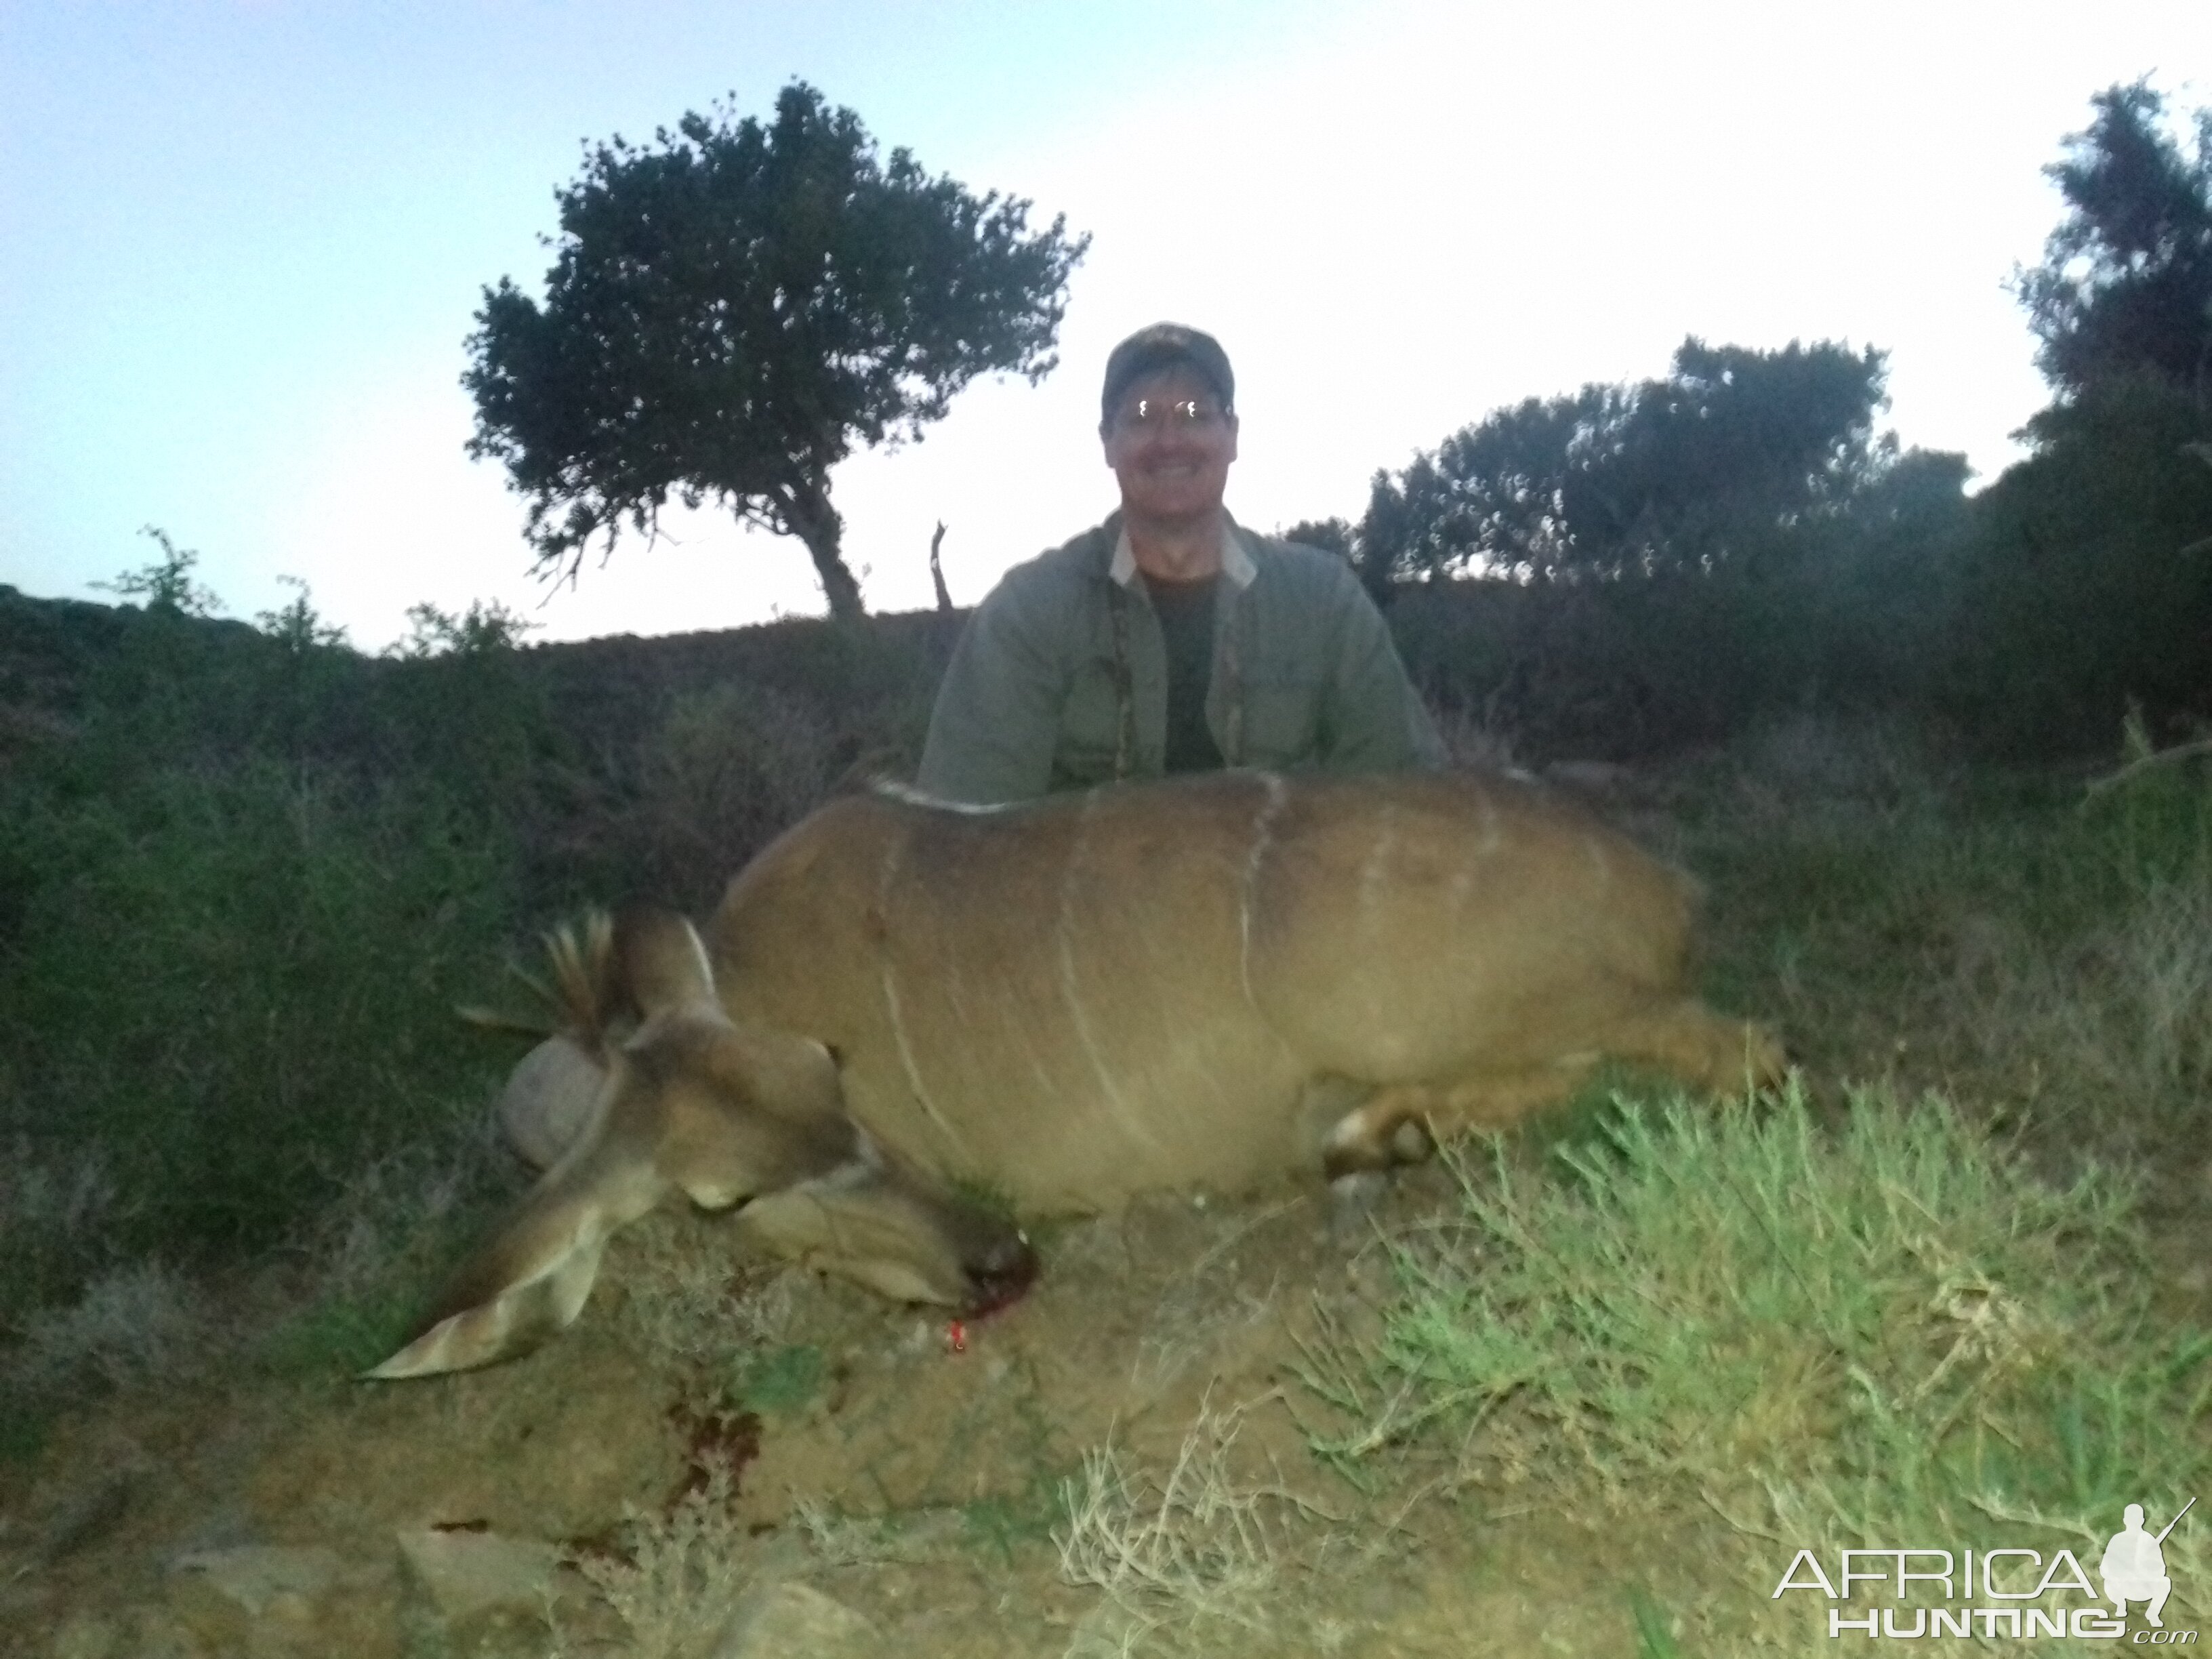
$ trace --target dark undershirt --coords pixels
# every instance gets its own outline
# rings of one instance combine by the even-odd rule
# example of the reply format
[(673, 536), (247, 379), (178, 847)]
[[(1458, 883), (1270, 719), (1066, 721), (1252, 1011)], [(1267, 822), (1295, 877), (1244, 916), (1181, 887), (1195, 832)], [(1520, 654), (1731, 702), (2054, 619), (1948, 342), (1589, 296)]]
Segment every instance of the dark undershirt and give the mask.
[(1224, 762), (1205, 720), (1214, 646), (1214, 610), (1218, 576), (1212, 575), (1191, 581), (1171, 581), (1146, 574), (1144, 580), (1164, 638), (1168, 672), (1164, 770), (1170, 774), (1220, 769)]

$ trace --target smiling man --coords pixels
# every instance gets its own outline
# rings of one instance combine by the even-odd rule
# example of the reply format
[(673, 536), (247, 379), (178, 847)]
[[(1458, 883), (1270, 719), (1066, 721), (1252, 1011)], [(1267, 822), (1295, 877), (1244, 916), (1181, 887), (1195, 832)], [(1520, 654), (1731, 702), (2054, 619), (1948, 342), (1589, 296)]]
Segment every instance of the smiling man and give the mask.
[(1228, 471), (1238, 453), (1233, 372), (1213, 337), (1181, 325), (1158, 324), (1124, 340), (1107, 360), (1099, 437), (1121, 490), (1121, 507), (1101, 526), (1009, 572), (967, 624), (938, 696), (917, 782), (924, 792), (953, 801), (994, 805), (1114, 780), (1231, 767), (1383, 770), (1442, 765), (1444, 751), (1375, 607), (1342, 560), (1320, 550), (1255, 535), (1235, 524), (1223, 505)]

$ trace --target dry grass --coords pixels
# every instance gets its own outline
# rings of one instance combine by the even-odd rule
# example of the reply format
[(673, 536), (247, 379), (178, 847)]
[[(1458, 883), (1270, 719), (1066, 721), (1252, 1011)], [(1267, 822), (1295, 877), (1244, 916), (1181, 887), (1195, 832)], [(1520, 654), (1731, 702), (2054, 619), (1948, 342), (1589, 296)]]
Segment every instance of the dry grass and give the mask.
[[(733, 1515), (732, 1482), (726, 1468), (714, 1467), (703, 1487), (687, 1493), (662, 1514), (626, 1506), (619, 1552), (576, 1551), (568, 1559), (622, 1622), (629, 1638), (623, 1650), (627, 1659), (705, 1659), (714, 1652), (750, 1579), (738, 1565), (748, 1553), (750, 1540)], [(589, 1650), (563, 1622), (556, 1607), (549, 1612), (555, 1659), (564, 1659)]]
[(461, 1114), (436, 1141), (406, 1144), (361, 1167), (295, 1241), (285, 1261), (270, 1264), (263, 1295), (264, 1355), (280, 1370), (301, 1373), (355, 1374), (392, 1352), (433, 1289), (528, 1178), (488, 1110)]
[(710, 907), (730, 878), (755, 851), (826, 798), (835, 780), (830, 722), (815, 704), (764, 687), (734, 684), (678, 697), (657, 728), (639, 744), (623, 801), (595, 833), (620, 851), (649, 890), (667, 902), (702, 909)]
[(1923, 799), (1940, 784), (1940, 769), (1916, 735), (1899, 725), (1876, 720), (1846, 722), (1800, 716), (1766, 726), (1735, 746), (1729, 757), (1731, 767), (1751, 788), (1771, 791), (1778, 805), (1850, 802), (1892, 808)]
[(1960, 931), (1955, 965), (1932, 1009), (1970, 1063), (1984, 1074), (2006, 1077), (2028, 1109), (2099, 1121), (2106, 1155), (2142, 1152), (2145, 1139), (2212, 1091), (2212, 882), (2155, 881), (2110, 921), (2066, 939), (2044, 940), (2017, 920), (1984, 915)]
[(0, 1158), (0, 1260), (9, 1263), (4, 1283), (0, 1283), (0, 1333), (20, 1323), (32, 1310), (56, 1301), (112, 1263), (122, 1200), (108, 1161), (97, 1146), (84, 1146), (45, 1157), (27, 1137), (17, 1137)]
[(1704, 774), (1684, 772), (1675, 800), (1688, 827), (1671, 849), (1711, 881), (1715, 1000), (1777, 1018), (1807, 1065), (1826, 1076), (1890, 1082), (1908, 1092), (1934, 1086), (1991, 1120), (2033, 1124), (2042, 1152), (2064, 1154), (2075, 1146), (2160, 1168), (2202, 1142), (2201, 1103), (2212, 1085), (2212, 782), (2168, 769), (2091, 796), (2063, 776), (1961, 772), (1883, 729), (1791, 726), (1744, 745)]
[(901, 1525), (884, 1516), (846, 1515), (817, 1497), (805, 1497), (794, 1502), (790, 1522), (815, 1559), (828, 1566), (847, 1566), (915, 1561), (932, 1558), (937, 1552), (912, 1548)]
[(625, 1231), (619, 1242), (620, 1264), (604, 1277), (622, 1293), (617, 1318), (626, 1347), (649, 1357), (657, 1370), (670, 1372), (725, 1373), (736, 1358), (772, 1350), (785, 1343), (807, 1274), (801, 1268), (763, 1261), (727, 1225), (664, 1212)]
[(1480, 714), (1462, 707), (1454, 707), (1434, 714), (1435, 724), (1453, 765), (1466, 769), (1493, 772), (1512, 770), (1516, 764), (1512, 735), (1486, 714)]
[(202, 1287), (179, 1269), (154, 1257), (118, 1263), (113, 1237), (123, 1205), (107, 1164), (96, 1148), (81, 1148), (53, 1162), (40, 1159), (27, 1139), (19, 1139), (0, 1166), (0, 1333), (13, 1340), (0, 1352), (0, 1410), (15, 1427), (36, 1419), (85, 1387), (171, 1386), (203, 1376), (231, 1346)]
[(112, 1388), (171, 1388), (198, 1380), (225, 1358), (236, 1342), (201, 1286), (185, 1274), (154, 1259), (125, 1265), (94, 1279), (76, 1301), (65, 1306), (42, 1310), (27, 1318), (21, 1341), (9, 1358), (6, 1376), (10, 1385), (33, 1401), (55, 1399), (94, 1380)]
[(293, 1252), (325, 1292), (347, 1297), (372, 1288), (386, 1274), (393, 1252), (423, 1231), (447, 1228), (474, 1219), (478, 1210), (508, 1200), (530, 1177), (506, 1143), (493, 1111), (463, 1112), (436, 1145), (418, 1142), (398, 1147), (357, 1170), (301, 1237)]
[(0, 1376), (12, 1413), (33, 1417), (90, 1385), (119, 1390), (173, 1389), (264, 1358), (288, 1370), (349, 1372), (374, 1359), (412, 1311), (448, 1243), (479, 1225), (483, 1212), (514, 1179), (489, 1127), (472, 1121), (441, 1147), (410, 1146), (363, 1166), (283, 1254), (221, 1279), (153, 1256), (115, 1264), (108, 1236), (116, 1195), (98, 1158), (84, 1154), (60, 1172), (21, 1158), (0, 1177), (0, 1257), (10, 1265), (37, 1263), (58, 1282), (64, 1266), (76, 1292), (64, 1299), (47, 1296), (15, 1316), (12, 1343), (0, 1357)]
[(1218, 1410), (1208, 1399), (1168, 1469), (1143, 1469), (1110, 1443), (1085, 1455), (1082, 1474), (1063, 1489), (1067, 1519), (1053, 1531), (1065, 1582), (1103, 1592), (1106, 1617), (1090, 1621), (1070, 1656), (1161, 1649), (1214, 1651), (1224, 1640), (1267, 1643), (1281, 1611), (1282, 1579), (1303, 1558), (1306, 1522), (1332, 1519), (1279, 1478), (1255, 1486), (1232, 1474), (1231, 1452), (1249, 1406)]

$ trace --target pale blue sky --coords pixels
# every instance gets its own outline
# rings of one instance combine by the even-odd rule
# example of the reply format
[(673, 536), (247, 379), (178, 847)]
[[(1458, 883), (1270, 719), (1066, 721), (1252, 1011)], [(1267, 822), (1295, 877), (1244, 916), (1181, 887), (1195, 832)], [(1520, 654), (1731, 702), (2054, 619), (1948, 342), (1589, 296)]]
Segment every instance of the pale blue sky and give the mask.
[(1504, 402), (1657, 373), (1685, 333), (1758, 347), (1826, 337), (1890, 350), (1894, 424), (1906, 442), (1964, 450), (1987, 476), (2012, 456), (2006, 434), (2045, 400), (2007, 273), (2035, 256), (2059, 209), (2040, 172), (2101, 87), (2148, 71), (2187, 107), (2212, 100), (2212, 21), (2191, 3), (1753, 5), (1176, 3), (1124, 0), (1112, 6), (240, 3), (0, 3), (0, 582), (66, 596), (153, 556), (137, 527), (155, 523), (204, 555), (201, 574), (238, 616), (283, 604), (280, 573), (306, 578), (319, 609), (372, 650), (403, 633), (407, 604), (501, 597), (566, 636), (729, 626), (821, 605), (803, 549), (702, 516), (653, 550), (632, 541), (543, 606), (501, 471), (463, 456), (471, 412), (457, 381), (481, 288), (505, 274), (537, 290), (556, 186), (575, 176), (583, 140), (641, 137), (728, 91), (756, 113), (799, 75), (933, 170), (1025, 197), (1097, 240), (1073, 287), (1060, 371), (1043, 385), (980, 383), (920, 447), (852, 460), (832, 482), (869, 603), (884, 610), (927, 605), (927, 543), (939, 518), (955, 595), (972, 602), (1005, 568), (1103, 517), (1113, 495), (1094, 438), (1097, 373), (1115, 339), (1164, 316), (1211, 328), (1236, 360), (1245, 431), (1230, 506), (1259, 528), (1364, 507), (1367, 479)]

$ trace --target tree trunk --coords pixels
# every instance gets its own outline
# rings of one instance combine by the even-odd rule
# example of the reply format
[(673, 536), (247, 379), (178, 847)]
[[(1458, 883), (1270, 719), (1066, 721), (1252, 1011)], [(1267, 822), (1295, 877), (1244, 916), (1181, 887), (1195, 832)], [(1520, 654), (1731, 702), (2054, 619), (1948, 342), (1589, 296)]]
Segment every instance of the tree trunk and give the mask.
[(834, 619), (846, 621), (862, 619), (866, 614), (859, 584), (841, 555), (842, 520), (828, 500), (827, 492), (802, 486), (786, 486), (781, 494), (783, 515), (791, 530), (805, 543), (815, 566)]
[(939, 550), (947, 526), (941, 520), (937, 525), (930, 544), (929, 564), (934, 586), (937, 606), (939, 614), (950, 615), (954, 608), (941, 568)]

